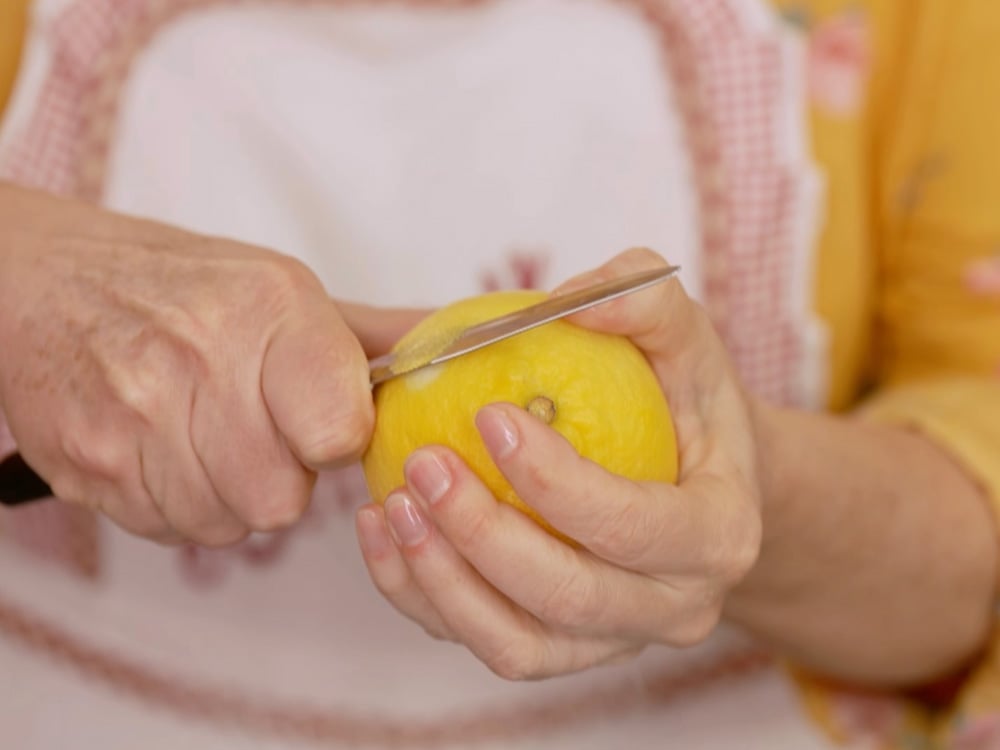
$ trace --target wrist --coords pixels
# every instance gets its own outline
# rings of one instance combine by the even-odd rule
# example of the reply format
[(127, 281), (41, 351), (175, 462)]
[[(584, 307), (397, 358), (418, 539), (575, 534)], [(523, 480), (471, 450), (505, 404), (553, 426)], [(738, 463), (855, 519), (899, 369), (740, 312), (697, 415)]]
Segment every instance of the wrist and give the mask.
[(757, 478), (763, 524), (762, 546), (766, 545), (771, 519), (780, 507), (787, 478), (785, 463), (789, 452), (782, 449), (785, 415), (785, 411), (752, 396), (748, 396), (748, 401), (751, 426), (754, 441), (757, 464)]
[(788, 464), (793, 455), (786, 446), (790, 412), (767, 403), (749, 395), (747, 400), (757, 464), (756, 469), (762, 528), (760, 551), (755, 564), (742, 581), (730, 592), (725, 609), (728, 618), (740, 624), (748, 624), (756, 620), (762, 607), (767, 608), (771, 599), (780, 590), (782, 596), (790, 594), (783, 572), (788, 566), (781, 561), (782, 539), (795, 531), (788, 529), (786, 501), (789, 478)]

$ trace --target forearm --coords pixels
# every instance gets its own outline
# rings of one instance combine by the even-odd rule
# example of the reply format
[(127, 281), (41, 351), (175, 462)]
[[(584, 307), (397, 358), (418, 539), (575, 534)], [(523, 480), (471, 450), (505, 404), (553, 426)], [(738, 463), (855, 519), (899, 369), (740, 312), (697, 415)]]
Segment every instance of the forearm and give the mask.
[(731, 597), (726, 614), (798, 663), (833, 677), (875, 684), (907, 684), (932, 679), (953, 670), (983, 645), (993, 608), (998, 554), (995, 523), (983, 492), (944, 451), (915, 432), (851, 419), (758, 407), (756, 411), (764, 500), (764, 539), (758, 564)]

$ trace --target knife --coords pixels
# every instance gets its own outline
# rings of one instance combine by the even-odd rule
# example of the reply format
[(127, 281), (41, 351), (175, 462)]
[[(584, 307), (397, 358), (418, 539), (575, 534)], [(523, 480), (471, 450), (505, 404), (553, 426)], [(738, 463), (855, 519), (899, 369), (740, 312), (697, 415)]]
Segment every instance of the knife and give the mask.
[(458, 331), (450, 331), (431, 339), (421, 340), (369, 361), (371, 384), (375, 386), (392, 378), (442, 363), (551, 322), (659, 283), (677, 274), (681, 269), (677, 266), (666, 266), (661, 268), (635, 273), (592, 285), (564, 294), (554, 295), (536, 304)]
[[(658, 269), (631, 274), (563, 294), (554, 295), (536, 304), (464, 329), (447, 332), (430, 340), (421, 340), (369, 361), (371, 387), (393, 378), (447, 361), (576, 313), (652, 286), (676, 275), (681, 269), (677, 266), (666, 266)], [(50, 497), (52, 493), (48, 485), (16, 452), (0, 463), (0, 505), (14, 506)]]

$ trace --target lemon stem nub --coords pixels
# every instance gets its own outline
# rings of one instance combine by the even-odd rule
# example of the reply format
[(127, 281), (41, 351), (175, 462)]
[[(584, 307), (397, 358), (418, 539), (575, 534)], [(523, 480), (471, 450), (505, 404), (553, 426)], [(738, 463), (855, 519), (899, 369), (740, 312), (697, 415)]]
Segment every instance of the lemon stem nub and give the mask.
[(551, 424), (556, 415), (556, 410), (555, 403), (547, 397), (543, 396), (536, 396), (528, 402), (525, 408), (531, 414), (547, 424)]

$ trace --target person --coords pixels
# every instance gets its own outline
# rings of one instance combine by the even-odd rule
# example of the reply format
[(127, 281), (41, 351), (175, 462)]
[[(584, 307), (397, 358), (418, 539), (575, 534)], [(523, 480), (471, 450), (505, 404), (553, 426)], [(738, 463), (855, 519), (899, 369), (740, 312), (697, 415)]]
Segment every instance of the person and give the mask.
[[(997, 167), (989, 144), (1000, 111), (977, 95), (977, 82), (1000, 74), (989, 32), (1000, 20), (992, 4), (790, 3), (712, 2), (571, 8), (557, 1), (492, 3), (448, 11), (269, 8), (222, 10), (166, 3), (39, 4), (36, 31), (0, 146), (7, 183), (0, 191), (0, 403), (15, 447), (64, 502), (99, 512), (101, 535), (89, 537), (97, 583), (80, 582), (9, 547), (0, 579), (0, 627), (10, 641), (50, 652), (146, 703), (257, 732), (348, 743), (511, 742), (602, 747), (625, 733), (637, 748), (672, 730), (696, 747), (823, 747), (825, 740), (792, 717), (766, 724), (767, 710), (742, 719), (717, 691), (718, 716), (686, 729), (680, 710), (609, 712), (594, 722), (572, 701), (557, 732), (488, 728), (516, 722), (516, 708), (468, 732), (420, 729), (420, 715), (440, 700), (552, 699), (663, 659), (671, 665), (721, 627), (738, 627), (790, 664), (812, 713), (835, 739), (893, 746), (988, 747), (999, 740), (995, 505), (1000, 493), (1000, 310), (996, 307)], [(530, 286), (545, 266), (572, 285), (665, 263), (655, 251), (610, 252), (647, 237), (695, 274), (579, 315), (576, 324), (631, 337), (652, 364), (674, 414), (682, 462), (678, 485), (636, 485), (583, 461), (551, 430), (510, 405), (487, 405), (476, 418), (484, 443), (519, 495), (582, 548), (570, 548), (495, 500), (453, 452), (431, 445), (410, 457), (406, 484), (381, 507), (357, 503), (350, 472), (329, 473), (362, 452), (375, 420), (365, 358), (385, 351), (429, 306), (501, 279), (461, 247), (523, 236), (559, 249), (513, 253), (510, 266)], [(143, 735), (160, 721), (141, 706), (122, 709), (8, 645), (14, 676), (88, 710), (67, 722), (89, 742)], [(347, 499), (370, 578), (391, 605), (438, 638), (459, 643), (499, 676), (518, 682), (561, 676), (538, 686), (502, 686), (423, 640), (402, 640), (361, 597), (332, 497)], [(409, 731), (266, 707), (321, 694), (340, 683), (339, 700), (361, 714), (379, 709)], [(804, 105), (799, 79), (809, 82), (811, 145), (825, 173), (821, 232), (811, 233), (817, 178), (786, 124)], [(3, 717), (24, 747), (43, 747), (61, 735), (22, 712)], [(222, 675), (228, 684), (271, 682), (272, 693), (228, 701), (207, 688)], [(69, 505), (7, 512), (12, 540), (32, 515), (51, 525)], [(385, 655), (342, 656), (377, 631)], [(241, 746), (222, 730), (201, 737), (203, 747)], [(784, 718), (795, 702), (782, 692), (764, 704)], [(615, 49), (614, 61), (590, 54), (595, 38)], [(671, 111), (649, 92), (677, 86)], [(673, 66), (667, 80), (656, 63), (661, 41)], [(184, 545), (237, 546), (237, 557)], [(808, 51), (795, 58), (794, 32), (808, 36)], [(552, 63), (550, 35), (557, 32), (563, 57)], [(740, 700), (774, 689), (759, 681)], [(667, 197), (693, 210), (664, 212)], [(429, 85), (444, 78), (462, 97)], [(310, 607), (325, 584), (333, 599)], [(386, 684), (411, 670), (417, 683)], [(100, 199), (105, 208), (52, 194)]]

